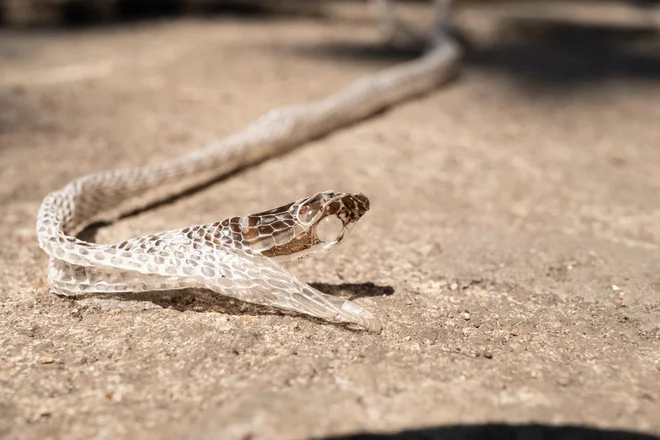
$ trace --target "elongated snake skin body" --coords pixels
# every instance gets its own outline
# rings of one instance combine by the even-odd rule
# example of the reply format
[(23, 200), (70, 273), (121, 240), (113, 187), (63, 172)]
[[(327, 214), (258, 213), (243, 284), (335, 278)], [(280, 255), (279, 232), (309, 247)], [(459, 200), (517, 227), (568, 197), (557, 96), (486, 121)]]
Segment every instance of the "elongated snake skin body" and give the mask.
[(449, 39), (419, 59), (396, 66), (362, 79), (345, 89), (320, 101), (273, 110), (242, 131), (169, 162), (137, 168), (96, 173), (81, 177), (45, 197), (38, 212), (37, 227), (39, 245), (49, 256), (48, 278), (53, 291), (61, 296), (108, 292), (148, 291), (201, 287), (249, 302), (274, 306), (334, 321), (358, 324), (371, 331), (380, 332), (382, 325), (379, 319), (356, 303), (320, 292), (299, 280), (283, 268), (279, 261), (295, 260), (310, 255), (322, 255), (340, 242), (369, 208), (369, 200), (363, 195), (326, 191), (262, 213), (236, 217), (220, 222), (158, 233), (110, 245), (91, 243), (80, 240), (74, 236), (91, 223), (114, 220), (127, 213), (168, 198), (233, 171), (282, 153), (312, 139), (369, 116), (397, 102), (432, 89), (452, 75), (459, 53), (457, 46)]

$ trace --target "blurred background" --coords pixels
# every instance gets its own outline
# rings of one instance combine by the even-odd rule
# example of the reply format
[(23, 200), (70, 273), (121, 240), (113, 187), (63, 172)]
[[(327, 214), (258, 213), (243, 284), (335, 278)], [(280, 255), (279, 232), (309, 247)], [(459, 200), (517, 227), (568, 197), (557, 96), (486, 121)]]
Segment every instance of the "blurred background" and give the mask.
[(318, 9), (315, 2), (308, 2), (297, 0), (274, 0), (270, 1), (246, 0), (1, 0), (0, 5), (2, 19), (5, 24), (17, 26), (78, 25), (108, 23), (143, 18), (147, 18), (226, 12), (231, 11), (249, 13), (268, 11), (286, 12)]
[[(595, 57), (598, 64), (593, 68), (605, 75), (612, 69), (633, 70), (636, 75), (656, 75), (659, 68), (658, 55), (660, 51), (657, 35), (660, 28), (660, 0), (592, 0), (570, 1), (543, 0), (456, 0), (452, 4), (452, 22), (458, 38), (468, 48), (472, 42), (482, 49), (482, 44), (510, 44), (512, 36), (523, 37), (525, 45), (532, 45), (535, 53), (543, 45), (561, 45), (571, 52), (578, 51), (582, 56)], [(433, 0), (402, 0), (390, 2), (398, 24), (406, 28), (394, 31), (382, 18), (378, 5), (386, 2), (376, 0), (91, 0), (0, 0), (0, 25), (6, 29), (39, 30), (74, 29), (113, 25), (139, 21), (183, 18), (242, 17), (259, 17), (264, 19), (302, 17), (326, 21), (339, 21), (372, 24), (381, 30), (382, 44), (391, 48), (420, 49), (420, 40), (426, 37), (433, 24)], [(479, 57), (485, 64), (516, 64), (516, 57)], [(602, 66), (604, 55), (615, 63)], [(406, 41), (411, 35), (415, 35), (414, 42)], [(631, 63), (625, 66), (619, 66), (620, 62)], [(640, 50), (645, 54), (640, 59)]]
[[(546, 80), (572, 81), (583, 77), (621, 75), (655, 78), (660, 70), (660, 45), (658, 37), (660, 26), (660, 0), (592, 0), (570, 1), (544, 0), (456, 0), (452, 2), (452, 30), (468, 51), (468, 61), (483, 68), (504, 70), (515, 76)], [(418, 53), (433, 26), (433, 0), (403, 0), (390, 2), (397, 29), (385, 21), (377, 6), (386, 2), (375, 0), (58, 0), (0, 0), (0, 25), (7, 33), (3, 35), (6, 44), (10, 44), (15, 31), (41, 31), (104, 27), (127, 23), (168, 19), (250, 17), (267, 20), (296, 17), (317, 20), (320, 29), (329, 22), (370, 26), (380, 30), (380, 40), (372, 42), (378, 56), (410, 56)], [(14, 51), (7, 49), (5, 55)]]
[[(137, 19), (221, 13), (270, 13), (312, 15), (324, 16), (332, 5), (378, 3), (369, 0), (188, 0), (0, 0), (0, 20), (3, 24), (11, 26), (57, 26), (98, 24)], [(479, 5), (500, 7), (514, 5), (537, 6), (559, 3), (568, 7), (571, 3), (592, 4), (625, 5), (637, 9), (640, 14), (647, 14), (659, 4), (659, 0), (583, 0), (579, 2), (540, 0), (453, 0), (454, 7), (459, 7)], [(395, 4), (430, 4), (433, 0), (397, 0)], [(619, 14), (628, 15), (629, 11), (619, 10)]]

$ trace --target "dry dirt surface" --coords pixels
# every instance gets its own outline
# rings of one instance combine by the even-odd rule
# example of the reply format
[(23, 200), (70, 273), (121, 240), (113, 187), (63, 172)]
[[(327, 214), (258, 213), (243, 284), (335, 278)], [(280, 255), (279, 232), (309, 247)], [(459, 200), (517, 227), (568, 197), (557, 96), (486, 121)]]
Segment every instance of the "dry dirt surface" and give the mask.
[(46, 279), (46, 255), (36, 246), (35, 216), (43, 196), (84, 173), (167, 160), (241, 128), (271, 108), (323, 97), (364, 75), (415, 55), (383, 49), (383, 35), (365, 20), (218, 18), (208, 20), (186, 19), (68, 31), (1, 32), (0, 58), (0, 436), (9, 439), (169, 438), (232, 439), (350, 438), (357, 433), (372, 433), (374, 438), (658, 438), (660, 427), (660, 54), (657, 34), (635, 26), (539, 20), (532, 34), (513, 36), (514, 23), (507, 18), (502, 38), (481, 34), (467, 56), (459, 78), (442, 89), (233, 176), (196, 193), (99, 229), (95, 239), (106, 242), (265, 209), (326, 189), (366, 193), (373, 207), (347, 242), (324, 260), (305, 260), (291, 270), (324, 291), (354, 299), (384, 319), (384, 332), (378, 335), (228, 299), (198, 290), (70, 300), (50, 294)]

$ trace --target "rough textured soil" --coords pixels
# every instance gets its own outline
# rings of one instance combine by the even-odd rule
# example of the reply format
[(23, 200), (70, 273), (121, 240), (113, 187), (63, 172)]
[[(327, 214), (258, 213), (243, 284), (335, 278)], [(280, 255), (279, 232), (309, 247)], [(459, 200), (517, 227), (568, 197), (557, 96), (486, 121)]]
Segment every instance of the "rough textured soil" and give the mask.
[(553, 426), (580, 425), (572, 434), (602, 437), (607, 429), (660, 435), (660, 85), (658, 38), (626, 25), (606, 36), (592, 24), (579, 27), (571, 45), (548, 34), (479, 42), (468, 57), (460, 79), (433, 93), (239, 174), (195, 194), (100, 229), (96, 240), (105, 242), (266, 209), (325, 188), (366, 193), (373, 207), (347, 243), (323, 261), (304, 261), (291, 270), (325, 291), (353, 298), (383, 318), (384, 333), (375, 335), (267, 308), (251, 306), (196, 290), (73, 300), (52, 296), (45, 280), (46, 255), (36, 247), (35, 216), (42, 197), (84, 173), (165, 160), (239, 129), (270, 108), (325, 96), (358, 78), (411, 55), (382, 50), (382, 35), (366, 22), (214, 19), (150, 23), (73, 32), (9, 33), (0, 35), (0, 203), (0, 436), (11, 438), (324, 438), (360, 432), (388, 433), (425, 427), (433, 434), (465, 438), (475, 434), (563, 437)]

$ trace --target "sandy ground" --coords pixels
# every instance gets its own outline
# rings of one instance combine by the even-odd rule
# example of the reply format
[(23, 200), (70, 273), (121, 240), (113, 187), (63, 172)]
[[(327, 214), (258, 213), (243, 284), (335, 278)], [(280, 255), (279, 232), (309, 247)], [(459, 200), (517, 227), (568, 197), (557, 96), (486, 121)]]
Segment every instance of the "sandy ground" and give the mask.
[(4, 32), (0, 38), (0, 203), (0, 436), (7, 438), (221, 438), (226, 439), (327, 438), (361, 432), (385, 433), (430, 428), (429, 435), (469, 438), (474, 435), (562, 438), (608, 438), (610, 428), (634, 438), (660, 436), (660, 78), (658, 39), (627, 25), (613, 31), (586, 24), (568, 41), (555, 19), (543, 36), (480, 42), (468, 57), (460, 79), (433, 93), (239, 174), (198, 193), (101, 229), (96, 240), (106, 242), (265, 209), (325, 189), (366, 193), (373, 208), (344, 246), (322, 261), (304, 261), (291, 269), (326, 292), (353, 298), (384, 319), (384, 333), (375, 335), (267, 308), (251, 306), (197, 290), (70, 301), (50, 294), (45, 277), (46, 256), (36, 247), (35, 216), (42, 197), (84, 173), (169, 159), (242, 127), (272, 107), (323, 97), (362, 76), (411, 56), (382, 49), (382, 35), (364, 21), (193, 19), (69, 32)]

